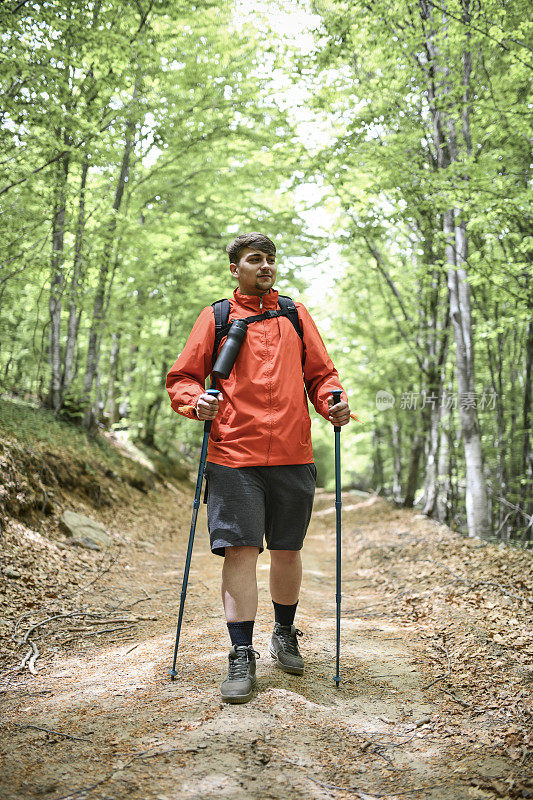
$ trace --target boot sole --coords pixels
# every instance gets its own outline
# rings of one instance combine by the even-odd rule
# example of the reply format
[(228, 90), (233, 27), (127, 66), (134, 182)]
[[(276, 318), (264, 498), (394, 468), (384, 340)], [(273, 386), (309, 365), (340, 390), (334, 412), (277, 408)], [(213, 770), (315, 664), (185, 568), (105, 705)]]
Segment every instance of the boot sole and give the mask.
[(298, 675), (302, 675), (304, 671), (304, 668), (294, 667), (285, 665), (280, 661), (278, 657), (272, 649), (269, 649), (269, 652), (279, 668), (286, 673)]
[(222, 701), (227, 703), (234, 704), (242, 704), (250, 701), (257, 686), (256, 680), (254, 679), (251, 690), (245, 695), (225, 695), (221, 693), (221, 697)]

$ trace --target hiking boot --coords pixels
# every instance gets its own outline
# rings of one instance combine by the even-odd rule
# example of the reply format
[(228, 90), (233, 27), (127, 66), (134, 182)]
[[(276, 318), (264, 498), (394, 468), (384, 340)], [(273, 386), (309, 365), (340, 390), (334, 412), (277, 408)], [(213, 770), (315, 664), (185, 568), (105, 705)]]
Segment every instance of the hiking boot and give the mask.
[(285, 626), (275, 623), (269, 650), (271, 655), (277, 662), (280, 668), (284, 671), (293, 674), (302, 675), (304, 670), (304, 662), (298, 647), (297, 636), (301, 636), (304, 634), (293, 625)]
[(259, 653), (253, 649), (252, 645), (247, 646), (241, 645), (232, 646), (229, 652), (229, 660), (228, 677), (221, 685), (221, 696), (223, 701), (230, 703), (243, 703), (247, 702), (251, 699), (253, 691), (256, 687), (256, 657), (260, 657)]

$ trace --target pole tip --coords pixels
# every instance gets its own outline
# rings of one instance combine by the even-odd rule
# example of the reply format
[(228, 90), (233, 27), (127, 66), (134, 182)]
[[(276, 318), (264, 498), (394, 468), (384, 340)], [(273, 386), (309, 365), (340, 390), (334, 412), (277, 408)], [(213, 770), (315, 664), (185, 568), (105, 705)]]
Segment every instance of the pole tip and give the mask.
[(178, 674), (177, 670), (173, 669), (172, 669), (168, 672), (170, 672), (171, 679), (173, 682), (175, 678)]
[(340, 681), (341, 681), (340, 677), (337, 676), (333, 679), (335, 680), (336, 688), (340, 687), (339, 686)]

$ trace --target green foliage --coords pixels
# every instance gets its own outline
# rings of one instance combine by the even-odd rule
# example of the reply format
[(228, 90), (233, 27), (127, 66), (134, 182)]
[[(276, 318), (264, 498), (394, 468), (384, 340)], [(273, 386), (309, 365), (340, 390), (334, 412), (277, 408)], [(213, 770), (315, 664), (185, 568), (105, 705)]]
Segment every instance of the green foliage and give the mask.
[[(531, 368), (531, 345), (526, 342), (533, 312), (531, 277), (531, 244), (525, 220), (530, 212), (530, 122), (525, 104), (531, 73), (523, 27), (528, 10), (522, 0), (502, 6), (495, 2), (473, 7), (460, 2), (446, 3), (443, 14), (434, 4), (399, 2), (373, 5), (317, 0), (312, 9), (320, 16), (315, 51), (299, 56), (299, 78), (309, 86), (317, 119), (335, 119), (335, 134), (326, 146), (310, 155), (306, 166), (311, 180), (318, 176), (341, 207), (336, 240), (343, 244), (344, 268), (336, 283), (331, 353), (358, 412), (368, 423), (366, 443), (375, 466), (378, 454), (367, 438), (372, 429), (386, 438), (381, 449), (385, 488), (392, 486), (395, 468), (392, 429), (397, 426), (401, 443), (401, 478), (405, 483), (411, 443), (420, 431), (425, 438), (427, 454), (428, 419), (423, 412), (424, 398), (441, 385), (456, 396), (453, 335), (450, 328), (447, 360), (442, 367), (432, 366), (436, 342), (446, 327), (447, 300), (445, 240), (441, 215), (451, 206), (460, 209), (467, 224), (468, 252), (466, 267), (471, 291), (479, 422), (494, 519), (504, 523), (499, 486), (504, 475), (506, 501), (533, 510), (523, 487), (523, 455), (530, 431), (525, 430), (527, 367)], [(448, 137), (450, 123), (455, 125), (457, 153), (437, 152), (434, 133), (436, 113)], [(450, 461), (450, 478), (463, 487), (466, 476), (463, 456), (459, 449)], [(396, 400), (392, 409), (379, 410), (374, 402), (378, 390), (389, 391)], [(461, 519), (464, 512), (462, 491), (448, 519)], [(524, 515), (515, 510), (511, 527), (524, 530)], [(452, 443), (461, 426), (455, 417), (450, 435)], [(526, 469), (531, 473), (531, 444)], [(408, 406), (410, 393), (418, 408)], [(428, 35), (435, 51), (427, 49)]]
[[(0, 198), (5, 201), (0, 230), (6, 245), (0, 285), (0, 379), (4, 387), (30, 392), (49, 404), (51, 396), (50, 305), (54, 296), (61, 304), (60, 357), (62, 362), (61, 413), (73, 420), (91, 404), (97, 421), (106, 425), (125, 424), (142, 434), (155, 414), (157, 439), (162, 445), (184, 427), (169, 408), (163, 381), (202, 307), (233, 291), (224, 246), (238, 230), (264, 228), (282, 242), (281, 256), (310, 248), (290, 197), (282, 187), (290, 178), (300, 154), (286, 116), (265, 90), (265, 77), (258, 74), (258, 32), (236, 32), (231, 3), (154, 2), (145, 16), (141, 6), (110, 2), (71, 3), (54, 0), (0, 16), (5, 35), (0, 41), (1, 56), (9, 67), (0, 78), (5, 101), (0, 129)], [(98, 365), (95, 381), (86, 389), (93, 334)], [(65, 374), (69, 341), (75, 343), (72, 375)], [(66, 327), (71, 309), (79, 320), (75, 336)], [(185, 439), (197, 440), (197, 433), (188, 422)], [(133, 138), (133, 151), (128, 155), (128, 142)]]
[(95, 437), (89, 436), (84, 430), (60, 419), (51, 411), (37, 407), (26, 401), (14, 398), (0, 398), (0, 435), (17, 441), (20, 445), (30, 448), (35, 446), (61, 452), (79, 461), (84, 460), (103, 463), (115, 468), (122, 464), (122, 459), (117, 450), (103, 436)]

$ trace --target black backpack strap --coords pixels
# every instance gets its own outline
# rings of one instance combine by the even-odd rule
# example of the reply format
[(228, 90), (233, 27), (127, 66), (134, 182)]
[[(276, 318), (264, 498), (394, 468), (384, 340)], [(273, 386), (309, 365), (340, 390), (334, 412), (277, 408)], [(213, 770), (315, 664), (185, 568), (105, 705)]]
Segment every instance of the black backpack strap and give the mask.
[(214, 309), (215, 325), (215, 334), (212, 359), (212, 365), (214, 365), (220, 343), (223, 337), (227, 335), (230, 325), (228, 321), (230, 310), (230, 304), (229, 300), (225, 298), (217, 301), (211, 305)]
[(278, 302), (285, 316), (288, 317), (300, 338), (303, 340), (303, 333), (301, 329), (298, 313), (295, 304), (291, 298), (287, 296), (278, 295)]

